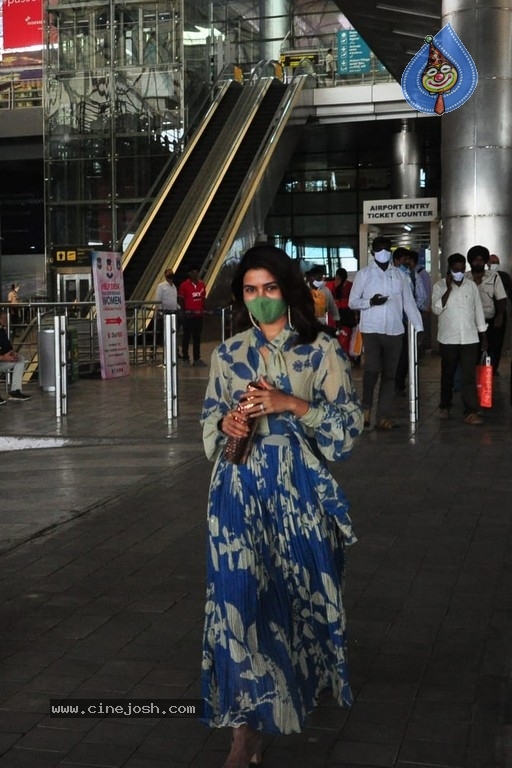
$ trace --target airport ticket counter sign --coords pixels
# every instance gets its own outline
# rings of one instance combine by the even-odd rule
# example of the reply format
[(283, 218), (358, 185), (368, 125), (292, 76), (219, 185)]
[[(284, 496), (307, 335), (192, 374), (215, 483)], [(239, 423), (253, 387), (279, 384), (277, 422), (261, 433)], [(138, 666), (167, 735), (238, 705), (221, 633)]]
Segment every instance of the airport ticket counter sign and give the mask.
[(101, 373), (102, 379), (107, 379), (128, 376), (130, 372), (129, 353), (124, 285), (120, 254), (113, 252), (92, 251), (91, 262), (95, 295)]
[(413, 229), (416, 236), (422, 233), (428, 235), (431, 258), (431, 267), (430, 272), (431, 278), (434, 282), (438, 278), (440, 265), (438, 203), (437, 198), (401, 198), (393, 199), (367, 200), (363, 202), (363, 217), (359, 227), (359, 269), (368, 264), (369, 248), (369, 237), (373, 238), (378, 234), (386, 234), (400, 242), (405, 232), (410, 233)]
[(398, 199), (376, 200), (363, 201), (363, 223), (376, 225), (391, 224), (405, 224), (422, 222), (427, 223), (437, 220), (437, 198), (402, 198)]

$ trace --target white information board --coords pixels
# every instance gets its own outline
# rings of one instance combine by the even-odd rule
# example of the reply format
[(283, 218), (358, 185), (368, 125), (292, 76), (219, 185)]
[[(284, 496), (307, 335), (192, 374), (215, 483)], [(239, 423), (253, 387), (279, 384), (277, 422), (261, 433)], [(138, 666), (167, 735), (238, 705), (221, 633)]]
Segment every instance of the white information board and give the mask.
[(91, 256), (93, 280), (95, 295), (101, 375), (105, 379), (127, 376), (130, 372), (129, 353), (123, 277), (120, 254), (113, 252), (106, 252), (94, 251)]
[(363, 201), (363, 223), (370, 224), (386, 224), (397, 223), (428, 222), (437, 219), (437, 198), (402, 198), (398, 199)]

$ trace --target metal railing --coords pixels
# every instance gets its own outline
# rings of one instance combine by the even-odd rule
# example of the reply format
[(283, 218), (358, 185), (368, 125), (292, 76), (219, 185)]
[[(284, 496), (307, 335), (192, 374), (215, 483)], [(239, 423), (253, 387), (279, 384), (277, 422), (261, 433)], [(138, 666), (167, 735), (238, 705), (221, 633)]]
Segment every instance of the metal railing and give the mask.
[(43, 88), (41, 79), (35, 78), (31, 80), (25, 78), (21, 79), (19, 73), (12, 73), (10, 77), (4, 74), (1, 79), (0, 84), (0, 108), (12, 109), (42, 107)]
[[(70, 366), (72, 365), (69, 336), (71, 328), (68, 317), (62, 313), (48, 312), (40, 316), (42, 333), (46, 331), (49, 335), (43, 346), (43, 338), (39, 337), (39, 349), (40, 363), (45, 363), (44, 379), (40, 375), (40, 384), (42, 388), (55, 393), (55, 415), (57, 419), (68, 414), (68, 383), (70, 379)], [(165, 313), (163, 320), (163, 354), (165, 373), (165, 392), (167, 420), (178, 417), (177, 334), (177, 312)], [(47, 323), (47, 314), (53, 318), (53, 327)], [(43, 359), (40, 354), (42, 350), (49, 359)]]
[[(53, 317), (63, 316), (68, 327), (75, 328), (78, 336), (80, 367), (90, 372), (99, 368), (99, 362), (95, 302), (36, 302), (20, 302), (13, 307), (3, 306), (8, 312), (7, 332), (17, 351), (23, 351), (24, 357), (31, 362), (27, 370), (31, 376), (37, 372), (38, 335), (44, 328), (53, 327)], [(130, 363), (134, 365), (157, 361), (159, 344), (157, 317), (159, 302), (138, 302), (126, 301), (126, 308)], [(163, 359), (162, 352), (159, 359)]]

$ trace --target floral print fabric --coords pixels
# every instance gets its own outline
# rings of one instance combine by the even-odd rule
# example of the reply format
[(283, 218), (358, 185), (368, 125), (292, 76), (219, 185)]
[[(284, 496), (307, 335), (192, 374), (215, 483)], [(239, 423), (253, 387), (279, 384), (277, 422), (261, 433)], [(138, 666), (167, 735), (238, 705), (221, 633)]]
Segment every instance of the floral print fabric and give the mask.
[[(340, 704), (350, 705), (352, 699), (347, 674), (342, 586), (345, 545), (355, 542), (345, 496), (329, 472), (325, 461), (345, 458), (362, 428), (362, 412), (351, 380), (349, 364), (338, 343), (322, 332), (312, 344), (294, 346), (297, 337), (289, 326), (270, 343), (255, 328), (232, 337), (215, 350), (202, 416), (204, 443), (208, 457), (215, 460), (208, 506), (209, 538), (206, 611), (202, 673), (202, 693), (206, 703), (205, 720), (212, 726), (248, 726), (270, 733), (300, 732), (321, 691), (330, 688)], [(278, 389), (309, 401), (310, 409), (300, 420), (289, 412), (260, 417), (255, 441), (247, 465), (232, 465), (221, 456), (227, 438), (219, 429), (219, 420), (237, 404), (249, 381), (262, 377)], [(260, 351), (265, 345), (268, 351), (266, 361)]]

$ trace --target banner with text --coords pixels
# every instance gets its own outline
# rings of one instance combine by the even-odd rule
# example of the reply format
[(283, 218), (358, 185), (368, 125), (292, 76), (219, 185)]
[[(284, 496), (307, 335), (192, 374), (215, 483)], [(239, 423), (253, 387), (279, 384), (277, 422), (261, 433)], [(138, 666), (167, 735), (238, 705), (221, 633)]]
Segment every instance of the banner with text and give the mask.
[(3, 49), (18, 49), (33, 46), (42, 46), (43, 42), (42, 19), (42, 0), (3, 0), (2, 4), (3, 20)]
[(437, 219), (437, 198), (402, 198), (398, 199), (378, 200), (363, 201), (363, 223), (368, 224), (385, 224), (402, 223), (402, 224), (433, 221)]
[(129, 355), (123, 275), (120, 255), (113, 252), (106, 252), (94, 251), (91, 256), (93, 279), (95, 294), (101, 373), (102, 378), (106, 379), (127, 376), (130, 372)]

